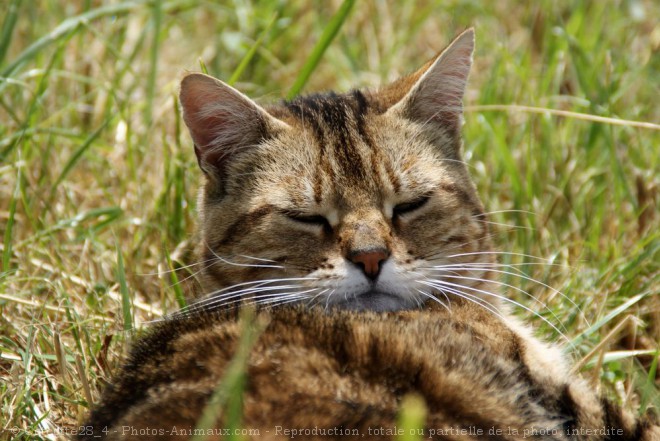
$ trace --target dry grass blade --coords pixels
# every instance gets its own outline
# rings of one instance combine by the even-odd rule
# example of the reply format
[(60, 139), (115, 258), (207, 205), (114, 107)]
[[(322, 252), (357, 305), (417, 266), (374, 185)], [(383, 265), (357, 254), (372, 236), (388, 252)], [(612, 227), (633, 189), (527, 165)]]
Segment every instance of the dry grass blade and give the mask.
[(607, 345), (612, 344), (612, 340), (620, 333), (629, 322), (634, 322), (636, 321), (635, 317), (631, 315), (627, 315), (624, 319), (619, 322), (599, 343), (580, 360), (573, 366), (572, 370), (573, 374), (579, 372), (592, 358), (596, 354), (604, 350)]
[[(3, 427), (15, 426), (26, 439), (46, 427), (74, 428), (88, 410), (83, 403), (96, 396), (125, 353), (131, 321), (138, 326), (178, 309), (189, 296), (185, 284), (170, 286), (185, 273), (157, 274), (159, 269), (184, 268), (192, 262), (187, 252), (168, 260), (170, 251), (187, 238), (195, 248), (194, 225), (197, 186), (202, 179), (189, 136), (183, 128), (176, 100), (179, 80), (186, 70), (207, 70), (221, 79), (236, 81), (236, 87), (251, 97), (277, 100), (288, 92), (342, 90), (357, 86), (375, 87), (415, 68), (462, 30), (475, 25), (477, 47), (467, 97), (468, 123), (464, 125), (464, 156), (488, 211), (490, 236), (497, 246), (502, 291), (514, 301), (535, 311), (520, 310), (546, 337), (556, 340), (560, 334), (543, 320), (550, 321), (571, 339), (572, 347), (607, 395), (620, 396), (617, 384), (627, 384), (640, 409), (660, 406), (657, 365), (648, 361), (660, 338), (658, 288), (660, 281), (660, 153), (660, 108), (657, 104), (657, 24), (660, 2), (650, 0), (601, 2), (480, 2), (457, 0), (450, 9), (441, 3), (337, 1), (312, 7), (308, 2), (200, 2), (195, 0), (94, 2), (31, 1), (7, 0), (0, 9), (0, 230), (0, 367), (5, 370), (0, 386)], [(637, 346), (625, 345), (608, 334), (626, 314), (634, 317)], [(534, 102), (557, 109), (514, 104)], [(80, 354), (82, 367), (74, 366), (73, 354)]]
[(523, 112), (543, 114), (558, 116), (606, 124), (631, 127), (654, 130), (660, 130), (660, 124), (656, 124), (648, 122), (627, 120), (607, 117), (557, 109), (510, 104), (506, 105), (490, 104), (491, 105), (473, 105), (464, 107), (466, 112), (502, 111), (513, 112)]
[(77, 372), (80, 378), (83, 389), (84, 394), (86, 399), (89, 406), (93, 406), (93, 399), (90, 386), (87, 377), (87, 372), (84, 366), (81, 358), (79, 354), (75, 354), (75, 364)]

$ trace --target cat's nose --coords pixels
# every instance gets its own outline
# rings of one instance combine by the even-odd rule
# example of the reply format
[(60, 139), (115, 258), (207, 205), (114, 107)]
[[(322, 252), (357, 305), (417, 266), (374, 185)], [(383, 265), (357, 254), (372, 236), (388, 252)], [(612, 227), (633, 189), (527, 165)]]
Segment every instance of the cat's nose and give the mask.
[(349, 259), (355, 264), (360, 267), (367, 277), (373, 280), (376, 279), (380, 271), (381, 266), (389, 258), (389, 250), (382, 248), (353, 252), (349, 255)]

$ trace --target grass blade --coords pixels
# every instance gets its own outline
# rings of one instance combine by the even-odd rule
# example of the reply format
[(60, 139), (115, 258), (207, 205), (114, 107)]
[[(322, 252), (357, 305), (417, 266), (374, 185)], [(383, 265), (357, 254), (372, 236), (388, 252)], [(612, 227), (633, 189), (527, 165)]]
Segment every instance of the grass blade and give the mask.
[(157, 0), (153, 2), (153, 23), (154, 27), (153, 32), (153, 37), (150, 54), (150, 67), (147, 86), (147, 100), (144, 117), (146, 126), (150, 126), (152, 121), (153, 112), (152, 112), (156, 86), (156, 76), (158, 68), (158, 61), (159, 55), (161, 26), (163, 13), (161, 0)]
[(629, 299), (623, 304), (611, 311), (597, 322), (572, 340), (570, 347), (574, 347), (581, 343), (583, 339), (588, 337), (603, 326), (609, 322), (615, 317), (625, 311), (633, 305), (641, 300), (649, 294), (649, 292), (645, 292), (637, 295)]
[(397, 439), (401, 441), (418, 441), (424, 439), (425, 425), (427, 412), (427, 408), (423, 398), (418, 395), (407, 395), (403, 399), (399, 416), (398, 421), (399, 430)]
[(112, 120), (115, 116), (110, 116), (93, 132), (73, 154), (54, 183), (51, 189), (51, 198), (59, 185), (66, 177), (87, 150), (93, 143)]
[[(116, 4), (103, 6), (73, 17), (68, 18), (50, 32), (39, 39), (27, 48), (11, 63), (0, 72), (0, 77), (8, 77), (18, 69), (23, 64), (32, 58), (40, 51), (51, 44), (58, 41), (64, 35), (66, 35), (80, 26), (103, 17), (112, 17), (116, 18), (129, 13), (137, 9), (150, 4), (146, 2), (136, 1), (129, 1)], [(174, 9), (185, 7), (193, 7), (195, 2), (187, 1), (174, 1), (166, 3), (163, 8), (164, 12)]]
[(206, 65), (203, 60), (203, 59), (200, 58), (198, 61), (199, 63), (201, 72), (208, 75), (208, 70)]
[(643, 389), (642, 394), (640, 405), (640, 415), (645, 413), (651, 399), (651, 397), (654, 393), (657, 397), (658, 393), (654, 388), (659, 359), (660, 361), (660, 349), (657, 349), (652, 353), (654, 358), (649, 370)]
[(263, 40), (268, 34), (277, 20), (278, 16), (277, 13), (271, 20), (262, 33), (261, 33), (256, 41), (248, 51), (232, 74), (228, 81), (228, 85), (233, 85), (240, 77), (256, 53), (258, 48), (261, 46)]
[(12, 235), (18, 199), (19, 199), (22, 179), (21, 169), (18, 166), (17, 170), (16, 185), (10, 202), (9, 213), (5, 229), (4, 240), (4, 245), (2, 259), (2, 272), (9, 272), (9, 268), (12, 252)]
[(201, 441), (206, 439), (206, 430), (214, 427), (217, 422), (218, 416), (225, 412), (226, 417), (224, 423), (225, 427), (235, 429), (240, 427), (241, 396), (245, 385), (247, 365), (250, 353), (262, 332), (266, 329), (267, 321), (262, 317), (254, 317), (254, 312), (250, 309), (244, 309), (242, 314), (241, 321), (243, 328), (237, 350), (225, 371), (224, 375), (205, 408), (197, 424), (196, 435), (192, 437), (190, 441)]
[[(4, 160), (14, 148), (24, 141), (26, 132), (30, 130), (31, 126), (35, 125), (36, 112), (43, 97), (48, 92), (50, 75), (54, 67), (61, 58), (64, 50), (67, 39), (71, 37), (73, 33), (64, 36), (61, 41), (58, 48), (49, 61), (39, 81), (35, 92), (27, 108), (25, 120), (22, 124), (22, 128), (18, 132), (18, 136), (3, 149), (0, 153), (0, 161)], [(2, 87), (0, 87), (0, 94), (2, 94)], [(3, 84), (10, 84), (8, 81)]]
[[(606, 364), (618, 361), (641, 356), (645, 356), (658, 354), (658, 350), (650, 350), (645, 349), (641, 350), (624, 350), (612, 351), (604, 353), (602, 363)], [(596, 365), (597, 361), (592, 359), (583, 366), (590, 368)]]
[(185, 158), (183, 152), (184, 150), (181, 144), (181, 116), (179, 109), (178, 97), (175, 94), (173, 98), (174, 102), (173, 108), (175, 123), (175, 142), (176, 150), (173, 175), (171, 178), (174, 182), (174, 193), (172, 218), (169, 223), (171, 226), (171, 236), (176, 242), (181, 241), (185, 231), (185, 220), (184, 207), (186, 203), (185, 198)]
[(125, 2), (114, 5), (104, 6), (65, 20), (53, 30), (39, 39), (27, 48), (11, 63), (0, 73), (0, 77), (8, 77), (23, 64), (32, 58), (40, 51), (44, 48), (57, 41), (63, 36), (67, 35), (82, 24), (106, 16), (115, 16), (125, 14), (143, 5), (137, 2)]
[(123, 257), (119, 245), (117, 245), (117, 277), (119, 281), (122, 304), (123, 328), (126, 331), (130, 331), (133, 327), (132, 308), (132, 304), (128, 288)]
[(8, 48), (11, 41), (13, 31), (17, 20), (18, 14), (18, 9), (20, 0), (13, 0), (9, 5), (6, 11), (5, 19), (2, 25), (2, 33), (0, 36), (0, 65), (1, 65), (6, 54)]
[[(120, 218), (124, 213), (120, 207), (112, 206), (114, 207), (102, 207), (93, 209), (79, 213), (72, 217), (60, 220), (55, 224), (49, 227), (43, 229), (32, 236), (16, 243), (17, 249), (35, 243), (44, 237), (63, 230), (79, 228), (83, 231), (91, 230), (98, 231)], [(92, 220), (98, 221), (96, 223), (85, 226), (85, 223)], [(80, 237), (80, 232), (77, 236)]]
[(465, 107), (465, 112), (483, 112), (492, 111), (513, 112), (532, 113), (544, 115), (550, 115), (604, 124), (619, 126), (625, 126), (653, 130), (660, 130), (660, 124), (643, 121), (626, 120), (626, 119), (608, 117), (559, 109), (513, 104), (485, 104), (481, 105), (473, 105)]
[(299, 94), (318, 65), (322, 56), (335, 37), (347, 18), (356, 0), (344, 0), (338, 11), (332, 18), (330, 22), (323, 32), (320, 38), (302, 68), (292, 87), (287, 95), (288, 100)]
[(166, 258), (170, 277), (171, 286), (174, 290), (175, 298), (180, 309), (186, 308), (187, 304), (177, 273), (176, 269), (173, 264), (169, 253), (165, 253)]

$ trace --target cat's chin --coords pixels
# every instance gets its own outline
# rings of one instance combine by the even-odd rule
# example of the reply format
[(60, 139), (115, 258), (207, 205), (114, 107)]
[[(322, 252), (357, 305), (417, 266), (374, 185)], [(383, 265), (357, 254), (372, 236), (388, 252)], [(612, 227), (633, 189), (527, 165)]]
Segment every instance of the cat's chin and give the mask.
[(382, 312), (408, 310), (420, 307), (416, 302), (410, 299), (403, 298), (397, 295), (373, 290), (360, 294), (344, 298), (335, 303), (331, 304), (331, 308), (341, 309), (355, 311), (367, 311)]

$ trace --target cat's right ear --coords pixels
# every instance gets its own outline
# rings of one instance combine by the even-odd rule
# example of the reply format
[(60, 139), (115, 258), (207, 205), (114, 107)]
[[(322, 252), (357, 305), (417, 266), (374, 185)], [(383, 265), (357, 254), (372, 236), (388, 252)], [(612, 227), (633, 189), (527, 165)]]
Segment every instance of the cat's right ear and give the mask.
[(449, 46), (421, 69), (408, 77), (394, 83), (393, 90), (398, 93), (389, 92), (389, 99), (403, 95), (388, 111), (419, 122), (424, 125), (438, 128), (455, 139), (459, 138), (463, 112), (463, 99), (472, 62), (474, 47), (474, 31), (471, 27), (455, 38)]
[(223, 82), (205, 74), (193, 73), (184, 77), (181, 83), (180, 100), (184, 120), (189, 130), (195, 146), (195, 152), (201, 169), (210, 177), (220, 178), (228, 160), (239, 151), (258, 145), (261, 141), (270, 137), (276, 132), (288, 127), (285, 123), (267, 113), (264, 109), (242, 93)]

